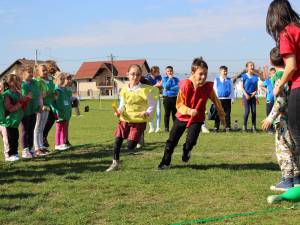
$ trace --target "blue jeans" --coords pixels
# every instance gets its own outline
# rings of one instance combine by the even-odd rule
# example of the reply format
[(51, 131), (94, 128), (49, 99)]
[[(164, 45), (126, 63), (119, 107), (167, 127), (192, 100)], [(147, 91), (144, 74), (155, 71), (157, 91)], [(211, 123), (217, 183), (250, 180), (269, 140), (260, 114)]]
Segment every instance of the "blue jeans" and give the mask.
[(256, 98), (254, 97), (247, 100), (245, 96), (243, 94), (243, 103), (245, 108), (244, 119), (244, 124), (245, 128), (247, 128), (247, 124), (250, 111), (251, 109), (252, 121), (252, 126), (256, 128)]

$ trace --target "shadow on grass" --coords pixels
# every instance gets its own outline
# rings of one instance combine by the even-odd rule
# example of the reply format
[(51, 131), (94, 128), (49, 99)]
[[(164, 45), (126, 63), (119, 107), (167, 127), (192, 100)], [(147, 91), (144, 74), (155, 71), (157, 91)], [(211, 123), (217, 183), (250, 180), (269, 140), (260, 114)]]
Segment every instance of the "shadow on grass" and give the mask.
[(27, 199), (27, 198), (36, 196), (36, 194), (28, 193), (19, 193), (15, 194), (0, 194), (0, 199)]
[(204, 165), (198, 164), (175, 165), (171, 167), (172, 169), (189, 168), (199, 170), (217, 169), (232, 170), (261, 170), (278, 171), (279, 169), (277, 164), (273, 163), (254, 163), (234, 164), (229, 164), (223, 163), (221, 164), (208, 164)]
[[(19, 182), (25, 182), (36, 183), (45, 182), (50, 175), (65, 176), (65, 180), (74, 181), (82, 179), (79, 174), (87, 172), (97, 173), (98, 172), (104, 172), (111, 163), (111, 158), (113, 154), (112, 149), (112, 144), (86, 144), (84, 145), (76, 146), (71, 150), (60, 152), (54, 152), (45, 157), (36, 158), (22, 164), (17, 163), (12, 164), (7, 168), (3, 170), (0, 170), (0, 184)], [(142, 149), (142, 151), (151, 151), (162, 145), (162, 143), (148, 143), (146, 148)], [(138, 150), (129, 151), (125, 149), (122, 149), (122, 155), (128, 155), (139, 152)]]
[[(0, 179), (0, 185), (5, 184), (9, 184), (17, 182), (22, 182), (37, 183), (41, 183), (47, 180), (43, 178), (7, 178), (5, 179)], [(6, 173), (1, 172), (1, 175), (3, 175)]]

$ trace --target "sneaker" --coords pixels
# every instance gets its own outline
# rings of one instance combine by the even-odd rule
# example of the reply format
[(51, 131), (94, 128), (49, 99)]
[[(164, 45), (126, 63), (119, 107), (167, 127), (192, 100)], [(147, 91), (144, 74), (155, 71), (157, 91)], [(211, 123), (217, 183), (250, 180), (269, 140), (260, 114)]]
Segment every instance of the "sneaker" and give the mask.
[(160, 128), (158, 128), (160, 127), (156, 128), (155, 133), (159, 133), (160, 132)]
[(118, 160), (113, 160), (112, 165), (111, 163), (110, 167), (105, 171), (108, 172), (119, 170), (120, 165), (119, 167), (120, 164)]
[(46, 155), (41, 149), (37, 149), (36, 151), (35, 149), (35, 155), (36, 157), (45, 156)]
[(184, 150), (182, 157), (182, 161), (187, 163), (190, 159), (191, 155), (191, 151), (187, 151), (186, 153)]
[(149, 133), (154, 133), (154, 128), (150, 128), (148, 132)]
[(201, 127), (201, 132), (204, 133), (210, 133), (210, 131), (205, 127), (207, 126), (203, 125)]
[(220, 130), (219, 129), (215, 127), (213, 130), (214, 133), (216, 133)]
[(293, 187), (293, 179), (291, 178), (286, 178), (282, 177), (281, 181), (274, 186), (272, 186), (271, 185), (270, 190), (275, 191), (287, 191), (288, 189)]
[(142, 147), (142, 145), (138, 143), (136, 146), (137, 149), (141, 149)]
[(165, 132), (169, 132), (169, 128), (165, 128)]
[(230, 128), (225, 128), (225, 132), (228, 133), (230, 133)]
[(69, 149), (67, 145), (66, 144), (62, 144), (62, 145), (55, 146), (55, 150), (63, 151)]
[(25, 148), (22, 152), (22, 158), (29, 159), (29, 158), (33, 158), (33, 157), (29, 149), (30, 148)]
[(43, 142), (45, 147), (49, 147), (50, 146), (47, 140), (47, 138), (43, 138)]
[(247, 132), (247, 127), (245, 126), (242, 127), (242, 132)]
[(165, 170), (170, 168), (170, 165), (167, 165), (160, 163), (157, 168), (158, 172), (159, 171)]
[(300, 186), (300, 175), (293, 178), (293, 185), (296, 186)]
[(61, 145), (55, 145), (55, 150), (56, 150), (60, 151), (61, 149)]
[(18, 161), (19, 160), (19, 156), (17, 155), (14, 155), (10, 156), (4, 160), (9, 162)]
[(257, 130), (255, 126), (252, 126), (252, 131), (253, 133), (257, 133)]

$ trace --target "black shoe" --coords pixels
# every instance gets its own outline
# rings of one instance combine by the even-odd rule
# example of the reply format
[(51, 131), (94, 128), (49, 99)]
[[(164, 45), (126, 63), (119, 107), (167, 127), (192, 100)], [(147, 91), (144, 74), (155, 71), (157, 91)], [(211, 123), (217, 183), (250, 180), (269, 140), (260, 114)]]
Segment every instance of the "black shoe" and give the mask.
[(47, 140), (47, 138), (43, 138), (44, 145), (46, 148), (50, 146)]
[(169, 132), (169, 128), (165, 128), (165, 132)]
[(191, 151), (184, 151), (182, 157), (182, 161), (184, 162), (188, 162), (190, 159), (191, 155)]
[(160, 163), (157, 168), (158, 172), (159, 171), (165, 170), (170, 168), (170, 165), (166, 165), (162, 163)]

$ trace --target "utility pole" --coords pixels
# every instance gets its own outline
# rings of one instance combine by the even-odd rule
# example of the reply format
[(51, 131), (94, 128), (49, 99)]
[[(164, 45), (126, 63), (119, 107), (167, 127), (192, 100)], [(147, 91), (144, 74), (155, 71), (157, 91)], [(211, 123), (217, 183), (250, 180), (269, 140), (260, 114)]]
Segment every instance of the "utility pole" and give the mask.
[(35, 63), (37, 66), (38, 54), (38, 50), (36, 48), (35, 53)]
[(110, 54), (110, 58), (112, 69), (111, 68), (112, 75), (111, 79), (112, 91), (112, 95), (114, 99), (115, 97), (115, 92), (114, 77), (114, 63), (113, 65), (114, 61), (114, 57), (112, 53)]

